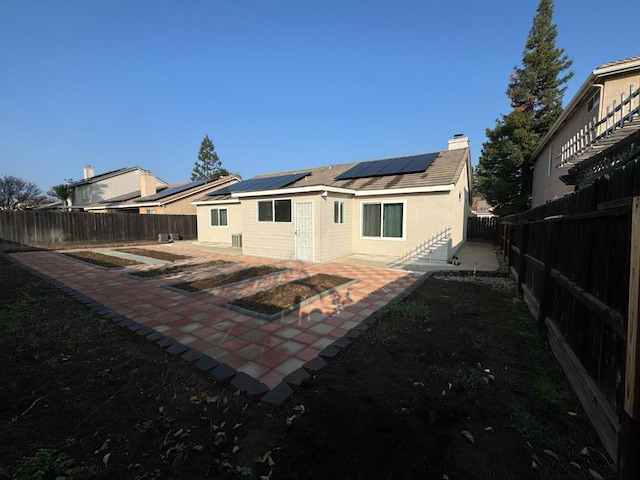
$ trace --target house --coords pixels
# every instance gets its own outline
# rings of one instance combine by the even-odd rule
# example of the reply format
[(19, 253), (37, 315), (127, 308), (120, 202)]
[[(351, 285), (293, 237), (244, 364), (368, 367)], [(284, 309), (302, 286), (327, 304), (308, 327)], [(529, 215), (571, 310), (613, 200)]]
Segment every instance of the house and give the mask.
[(197, 207), (199, 241), (241, 246), (244, 254), (286, 259), (323, 262), (354, 254), (382, 255), (403, 259), (449, 260), (465, 240), (470, 194), (470, 152), (468, 138), (457, 135), (449, 143), (449, 150), (401, 157), (304, 169), (257, 176), (214, 192), (194, 202)]
[[(73, 188), (71, 203), (73, 207), (83, 207), (97, 203), (108, 199), (126, 195), (136, 192), (140, 192), (143, 178), (147, 172), (139, 167), (128, 167), (97, 175), (95, 175), (94, 170), (90, 165), (84, 167), (83, 180), (75, 181), (70, 184)], [(153, 184), (143, 188), (156, 189), (167, 188), (167, 183), (153, 176), (153, 178), (146, 176)]]
[(86, 211), (94, 213), (118, 213), (192, 215), (196, 215), (196, 208), (191, 201), (204, 195), (229, 186), (240, 181), (239, 177), (233, 175), (223, 176), (213, 180), (209, 179), (167, 185), (157, 188), (157, 182), (154, 174), (142, 171), (139, 176), (140, 183), (137, 190), (117, 197), (107, 199), (84, 207)]
[(534, 169), (532, 207), (536, 207), (574, 191), (581, 184), (582, 176), (576, 174), (576, 166), (635, 134), (640, 128), (640, 111), (638, 107), (640, 100), (640, 56), (601, 65), (593, 70), (555, 123), (544, 137), (533, 154)]
[(472, 202), (470, 209), (470, 215), (480, 218), (489, 218), (497, 216), (493, 213), (494, 207), (490, 206), (484, 198), (479, 196), (474, 196)]

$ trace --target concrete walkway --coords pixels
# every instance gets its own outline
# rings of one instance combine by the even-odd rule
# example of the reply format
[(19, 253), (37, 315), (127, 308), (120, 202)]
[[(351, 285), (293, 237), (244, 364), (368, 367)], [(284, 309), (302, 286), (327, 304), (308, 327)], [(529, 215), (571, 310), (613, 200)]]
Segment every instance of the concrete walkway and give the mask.
[[(121, 269), (106, 269), (74, 260), (59, 253), (48, 251), (14, 253), (14, 259), (119, 324), (158, 343), (170, 353), (181, 356), (220, 381), (230, 381), (233, 386), (269, 402), (278, 403), (285, 399), (296, 386), (364, 331), (396, 301), (409, 293), (422, 278), (423, 273), (391, 268), (382, 259), (350, 257), (341, 261), (321, 264), (243, 256), (238, 248), (177, 242), (173, 244), (143, 246), (143, 248), (190, 256), (194, 259), (174, 263), (190, 263), (221, 259), (233, 262), (214, 268), (143, 280), (128, 274), (132, 271), (161, 267), (165, 262), (145, 257), (145, 264)], [(226, 308), (224, 303), (271, 287), (317, 273), (329, 273), (357, 280), (332, 294), (314, 301), (272, 322)], [(278, 265), (287, 269), (281, 273), (195, 294), (184, 293), (168, 287), (173, 284), (225, 273), (257, 265)], [(446, 264), (423, 266), (437, 270), (497, 270), (498, 266), (493, 246), (488, 244), (466, 244), (459, 252), (460, 266)], [(120, 255), (107, 249), (94, 249), (99, 252)]]

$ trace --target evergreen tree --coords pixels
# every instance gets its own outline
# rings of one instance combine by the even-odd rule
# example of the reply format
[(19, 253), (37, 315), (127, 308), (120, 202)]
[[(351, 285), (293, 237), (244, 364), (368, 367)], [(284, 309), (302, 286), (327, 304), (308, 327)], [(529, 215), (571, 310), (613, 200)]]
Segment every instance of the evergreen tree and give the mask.
[(204, 179), (215, 179), (224, 175), (229, 175), (228, 171), (222, 167), (222, 164), (216, 152), (212, 142), (206, 134), (203, 140), (202, 140), (198, 155), (198, 159), (195, 163), (191, 176), (191, 180), (194, 181)]
[(507, 91), (513, 111), (497, 120), (495, 128), (486, 130), (487, 140), (483, 145), (476, 173), (478, 177), (478, 189), (497, 214), (504, 215), (519, 212), (529, 208), (533, 181), (533, 153), (543, 137), (562, 113), (562, 101), (566, 88), (565, 84), (572, 76), (574, 72), (562, 73), (569, 69), (572, 63), (562, 49), (556, 47), (557, 27), (552, 21), (554, 0), (540, 0), (525, 47), (521, 67), (515, 67)]

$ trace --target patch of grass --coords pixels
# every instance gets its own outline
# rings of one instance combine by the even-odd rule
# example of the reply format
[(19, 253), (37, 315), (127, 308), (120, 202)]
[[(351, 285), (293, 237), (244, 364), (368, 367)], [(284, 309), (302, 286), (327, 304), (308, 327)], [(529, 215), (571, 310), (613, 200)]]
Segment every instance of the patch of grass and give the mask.
[(85, 262), (108, 268), (119, 268), (125, 266), (141, 265), (142, 263), (137, 261), (115, 257), (91, 251), (76, 251), (74, 252), (64, 252), (63, 254), (69, 257)]
[(429, 317), (429, 309), (427, 305), (416, 301), (406, 300), (393, 305), (390, 312), (393, 318), (402, 320), (421, 321), (426, 321)]
[(32, 480), (49, 479), (62, 480), (69, 479), (83, 470), (79, 468), (74, 467), (74, 460), (61, 453), (57, 453), (50, 449), (40, 449), (33, 457), (25, 457), (19, 461), (14, 474), (14, 480)]
[(387, 345), (397, 341), (397, 337), (393, 323), (388, 318), (383, 318), (365, 332), (361, 337), (364, 340), (372, 344), (379, 345)]
[[(0, 330), (6, 335), (10, 335), (21, 339), (23, 345), (32, 348), (53, 343), (63, 347), (71, 348), (76, 352), (84, 342), (93, 340), (96, 330), (96, 318), (91, 311), (83, 309), (69, 313), (69, 318), (61, 318), (54, 322), (41, 320), (47, 315), (48, 303), (49, 299), (45, 296), (33, 296), (24, 294), (12, 302), (4, 304), (0, 310)], [(103, 319), (98, 319), (98, 329), (110, 327), (109, 323)], [(86, 322), (82, 321), (77, 323), (71, 320), (72, 315), (74, 320), (86, 318)], [(61, 356), (53, 363), (58, 364), (63, 361)]]

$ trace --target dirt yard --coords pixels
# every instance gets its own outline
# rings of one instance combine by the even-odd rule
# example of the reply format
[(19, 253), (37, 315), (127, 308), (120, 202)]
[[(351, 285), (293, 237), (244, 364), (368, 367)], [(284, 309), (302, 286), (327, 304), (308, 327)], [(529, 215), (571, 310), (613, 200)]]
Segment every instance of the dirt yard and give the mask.
[(59, 476), (71, 479), (352, 479), (615, 479), (615, 467), (606, 455), (551, 353), (537, 334), (537, 326), (515, 295), (511, 281), (503, 277), (433, 276), (306, 381), (282, 406), (267, 405), (238, 393), (138, 335), (113, 324), (0, 256), (0, 479), (47, 479)]

